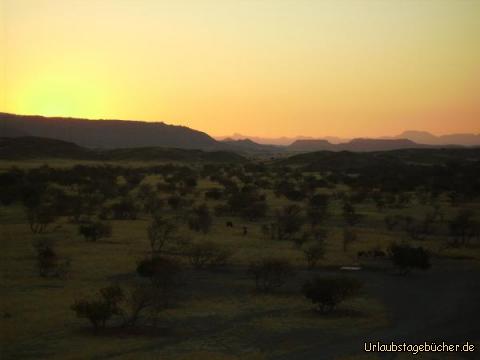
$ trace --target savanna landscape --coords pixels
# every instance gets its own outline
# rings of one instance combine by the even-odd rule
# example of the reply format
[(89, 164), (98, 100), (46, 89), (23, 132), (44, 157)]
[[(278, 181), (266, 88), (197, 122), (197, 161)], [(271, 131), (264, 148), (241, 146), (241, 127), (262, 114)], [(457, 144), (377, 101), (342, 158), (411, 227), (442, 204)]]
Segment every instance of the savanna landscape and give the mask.
[(480, 360), (480, 1), (474, 0), (31, 0), (0, 0), (0, 360), (21, 359), (302, 360)]
[(479, 149), (414, 150), (364, 153), (334, 152), (309, 153), (269, 160), (248, 159), (236, 154), (204, 153), (204, 160), (163, 162), (133, 160), (123, 161), (71, 160), (64, 152), (56, 159), (1, 160), (2, 283), (2, 354), (8, 358), (48, 358), (283, 359), (359, 359), (376, 357), (363, 353), (363, 341), (453, 342), (478, 341), (479, 265), (480, 260), (478, 179)]

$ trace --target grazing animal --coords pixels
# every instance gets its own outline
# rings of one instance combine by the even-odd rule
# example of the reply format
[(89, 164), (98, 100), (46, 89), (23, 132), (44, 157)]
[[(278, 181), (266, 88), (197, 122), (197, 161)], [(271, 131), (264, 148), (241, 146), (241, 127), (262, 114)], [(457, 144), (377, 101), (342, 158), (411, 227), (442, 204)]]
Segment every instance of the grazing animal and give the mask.
[(248, 232), (248, 229), (245, 225), (243, 228), (243, 236), (246, 236)]
[(228, 227), (233, 228), (234, 224), (233, 226), (233, 222), (229, 221), (226, 222), (226, 227)]

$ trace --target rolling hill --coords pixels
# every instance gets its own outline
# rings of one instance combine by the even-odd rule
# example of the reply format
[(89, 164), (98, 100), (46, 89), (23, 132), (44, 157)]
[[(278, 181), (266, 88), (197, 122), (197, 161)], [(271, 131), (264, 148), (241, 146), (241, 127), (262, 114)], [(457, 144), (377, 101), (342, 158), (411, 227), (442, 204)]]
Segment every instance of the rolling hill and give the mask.
[(211, 150), (225, 149), (225, 146), (205, 133), (182, 126), (169, 125), (162, 122), (129, 121), (119, 120), (92, 120), (73, 118), (53, 118), (38, 116), (28, 116), (0, 113), (0, 136), (4, 137), (25, 136), (30, 136), (56, 139), (74, 143), (88, 148), (109, 148), (160, 147)]
[(152, 147), (124, 148), (114, 149), (91, 149), (82, 147), (73, 143), (55, 139), (36, 137), (16, 137), (14, 138), (0, 138), (0, 159), (11, 160), (38, 159), (67, 159), (86, 160), (109, 161), (133, 160), (142, 161), (168, 161), (191, 162), (219, 162), (238, 163), (247, 161), (244, 157), (234, 152), (222, 151), (205, 151), (193, 149), (187, 149)]

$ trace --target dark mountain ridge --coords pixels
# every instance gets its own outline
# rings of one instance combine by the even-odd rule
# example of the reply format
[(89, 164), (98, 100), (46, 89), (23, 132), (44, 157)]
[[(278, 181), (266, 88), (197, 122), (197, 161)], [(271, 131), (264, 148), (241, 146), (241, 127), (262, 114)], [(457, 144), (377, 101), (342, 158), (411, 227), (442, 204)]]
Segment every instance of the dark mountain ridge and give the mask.
[(152, 122), (121, 120), (90, 120), (74, 118), (70, 118), (14, 115), (0, 112), (0, 136), (23, 136), (28, 135), (32, 136), (57, 139), (75, 143), (82, 146), (93, 148), (124, 148), (153, 146), (183, 148), (188, 149), (216, 150), (226, 148), (222, 144), (205, 133), (182, 126), (170, 125), (160, 122)]
[[(128, 120), (91, 120), (75, 118), (28, 116), (0, 113), (0, 137), (22, 137), (29, 136), (56, 139), (74, 143), (81, 146), (96, 149), (140, 148), (153, 147), (191, 149), (197, 149), (209, 151), (219, 150), (232, 151), (247, 155), (265, 155), (269, 156), (279, 153), (293, 152), (330, 151), (351, 151), (355, 152), (386, 151), (400, 149), (435, 147), (450, 147), (459, 145), (435, 144), (435, 136), (431, 134), (422, 132), (404, 132), (405, 136), (425, 139), (426, 143), (420, 143), (408, 138), (393, 137), (389, 138), (359, 138), (339, 143), (332, 143), (325, 139), (300, 139), (287, 146), (260, 144), (249, 139), (225, 139), (219, 142), (203, 132), (191, 129), (185, 126), (169, 125), (162, 122), (151, 122)], [(457, 134), (441, 138), (454, 140), (460, 138), (466, 141), (464, 136), (469, 136), (470, 141), (474, 146), (476, 139), (480, 135), (466, 134)]]

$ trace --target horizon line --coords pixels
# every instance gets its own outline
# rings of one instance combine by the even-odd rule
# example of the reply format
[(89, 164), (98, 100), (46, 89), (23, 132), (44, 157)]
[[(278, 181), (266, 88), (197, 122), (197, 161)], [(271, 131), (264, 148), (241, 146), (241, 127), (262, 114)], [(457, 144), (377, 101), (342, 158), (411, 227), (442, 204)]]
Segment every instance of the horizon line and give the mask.
[(278, 135), (255, 135), (251, 134), (247, 135), (236, 132), (234, 132), (228, 135), (218, 135), (210, 133), (206, 131), (181, 124), (174, 124), (161, 120), (130, 119), (108, 118), (96, 117), (98, 118), (83, 117), (60, 115), (24, 114), (0, 111), (0, 114), (29, 117), (38, 117), (54, 119), (53, 118), (89, 121), (113, 121), (134, 122), (158, 124), (165, 124), (165, 125), (182, 127), (197, 131), (202, 132), (215, 139), (220, 138), (242, 137), (239, 140), (249, 139), (253, 137), (271, 140), (282, 139), (290, 139), (299, 140), (299, 138), (305, 138), (302, 140), (316, 140), (331, 137), (341, 140), (366, 139), (379, 139), (399, 136), (406, 132), (423, 132), (437, 137), (453, 135), (471, 135), (480, 136), (480, 132), (453, 132), (440, 134), (427, 130), (409, 129), (405, 129), (399, 133), (394, 135), (382, 135), (378, 136), (364, 135), (347, 136), (331, 135)]

